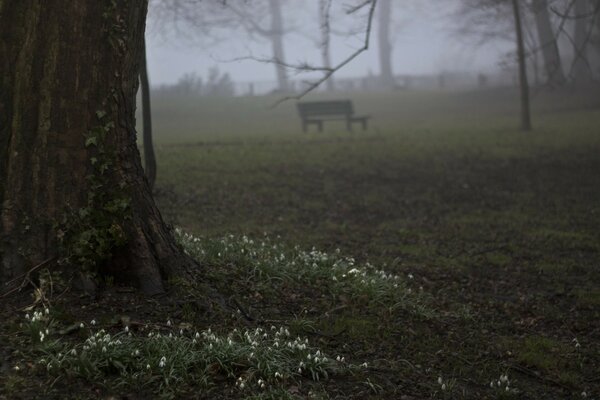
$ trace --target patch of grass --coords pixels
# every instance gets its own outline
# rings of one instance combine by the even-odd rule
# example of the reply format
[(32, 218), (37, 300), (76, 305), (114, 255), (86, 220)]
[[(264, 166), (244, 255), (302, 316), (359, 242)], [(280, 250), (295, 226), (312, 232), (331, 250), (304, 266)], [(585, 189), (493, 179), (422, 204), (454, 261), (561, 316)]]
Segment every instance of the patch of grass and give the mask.
[(533, 368), (547, 375), (561, 383), (572, 387), (576, 387), (581, 383), (580, 362), (578, 359), (577, 352), (579, 345), (575, 338), (571, 345), (567, 345), (559, 341), (543, 336), (530, 336), (525, 338), (522, 342), (515, 343), (515, 355), (518, 362), (527, 367)]
[(225, 271), (221, 270), (217, 274), (234, 274), (241, 282), (245, 282), (256, 290), (271, 291), (274, 287), (294, 285), (297, 290), (305, 290), (312, 287), (324, 295), (339, 299), (343, 299), (356, 305), (363, 304), (392, 311), (397, 309), (409, 312), (416, 316), (431, 318), (436, 314), (428, 304), (426, 295), (412, 290), (403, 277), (376, 268), (368, 262), (361, 265), (354, 258), (342, 256), (338, 250), (332, 253), (321, 252), (314, 248), (310, 251), (305, 251), (298, 247), (290, 248), (272, 241), (265, 237), (256, 241), (245, 236), (238, 238), (232, 235), (217, 239), (195, 237), (178, 230), (178, 240), (188, 253), (202, 265), (225, 266)]
[(162, 397), (171, 397), (192, 385), (207, 388), (224, 379), (241, 393), (256, 394), (257, 398), (271, 398), (288, 386), (303, 379), (318, 381), (333, 373), (338, 373), (356, 367), (328, 356), (321, 350), (309, 344), (308, 339), (291, 336), (288, 328), (259, 328), (247, 330), (234, 329), (227, 333), (219, 333), (208, 330), (194, 332), (189, 324), (182, 327), (175, 327), (170, 320), (160, 327), (155, 324), (147, 325), (134, 329), (127, 326), (122, 330), (111, 333), (103, 329), (95, 329), (95, 322), (78, 327), (88, 335), (80, 341), (63, 339), (55, 329), (57, 324), (48, 308), (45, 312), (35, 311), (33, 318), (26, 318), (23, 329), (30, 334), (39, 366), (58, 379), (69, 377), (80, 377), (90, 382), (128, 389), (136, 387), (152, 387), (157, 389)]

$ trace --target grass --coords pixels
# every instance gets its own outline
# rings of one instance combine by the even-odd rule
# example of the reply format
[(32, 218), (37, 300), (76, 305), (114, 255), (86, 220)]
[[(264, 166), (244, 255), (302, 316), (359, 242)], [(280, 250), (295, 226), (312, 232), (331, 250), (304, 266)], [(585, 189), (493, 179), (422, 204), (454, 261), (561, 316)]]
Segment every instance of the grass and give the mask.
[[(23, 313), (7, 316), (0, 348), (11, 348), (0, 394), (10, 398), (62, 397), (87, 398), (101, 394), (146, 398), (158, 393), (165, 397), (286, 399), (291, 398), (374, 398), (559, 399), (600, 397), (600, 356), (599, 317), (600, 211), (599, 106), (593, 96), (570, 93), (539, 93), (534, 99), (534, 132), (518, 132), (515, 94), (508, 90), (481, 92), (406, 92), (360, 95), (353, 98), (357, 111), (374, 115), (374, 125), (368, 132), (345, 133), (342, 124), (327, 124), (325, 133), (302, 134), (292, 102), (270, 111), (274, 98), (208, 99), (153, 98), (159, 174), (155, 196), (167, 221), (180, 228), (179, 243), (207, 269), (204, 275), (221, 291), (231, 312), (223, 313), (206, 301), (204, 282), (172, 281), (173, 293), (161, 300), (148, 300), (110, 285), (100, 299), (58, 298), (52, 305), (52, 324), (44, 343), (38, 343), (40, 328), (23, 322)], [(312, 353), (326, 353), (330, 362), (316, 376), (295, 373), (299, 360), (295, 354), (277, 352), (259, 364), (247, 362), (248, 347), (225, 348), (217, 356), (205, 347), (191, 348), (195, 333), (211, 331), (226, 344), (230, 334), (241, 344), (243, 331), (270, 330), (271, 325), (288, 330), (291, 338), (308, 338)], [(115, 373), (101, 349), (83, 374), (80, 359), (85, 341), (102, 330), (126, 344), (126, 350), (113, 356), (127, 372)], [(65, 366), (50, 373), (39, 365), (40, 358), (60, 357)], [(130, 354), (137, 349), (151, 357), (151, 374)], [(168, 348), (172, 375), (157, 367)], [(270, 377), (271, 367), (284, 372), (285, 379)], [(132, 339), (124, 331), (124, 321), (131, 321)], [(342, 368), (334, 358), (339, 355), (347, 360)], [(238, 377), (248, 384), (240, 391)], [(268, 387), (261, 388), (257, 380), (268, 381)], [(43, 347), (58, 340), (55, 349)], [(273, 349), (273, 339), (264, 344)], [(93, 317), (99, 324), (88, 326)]]

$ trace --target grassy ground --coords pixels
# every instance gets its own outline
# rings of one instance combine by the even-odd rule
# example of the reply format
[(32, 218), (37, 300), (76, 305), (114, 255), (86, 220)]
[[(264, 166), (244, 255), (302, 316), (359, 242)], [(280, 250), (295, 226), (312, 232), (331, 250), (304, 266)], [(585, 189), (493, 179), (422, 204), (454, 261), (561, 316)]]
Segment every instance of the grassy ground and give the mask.
[[(63, 314), (58, 300), (56, 325), (97, 318), (106, 330), (122, 329), (121, 313), (137, 321), (155, 321), (149, 324), (166, 334), (165, 319), (224, 332), (247, 324), (247, 329), (282, 325), (333, 357), (343, 355), (351, 366), (322, 366), (330, 378), (314, 382), (310, 374), (290, 372), (265, 390), (257, 383), (263, 367), (222, 363), (220, 369), (204, 365), (205, 386), (184, 378), (175, 390), (165, 390), (155, 373), (143, 381), (147, 396), (159, 387), (163, 396), (210, 398), (292, 398), (296, 397), (421, 399), (426, 398), (508, 398), (531, 399), (600, 398), (600, 233), (600, 156), (600, 109), (591, 97), (566, 93), (536, 95), (534, 102), (534, 132), (523, 133), (516, 130), (517, 104), (509, 91), (464, 93), (421, 93), (365, 94), (353, 99), (358, 112), (374, 115), (373, 126), (368, 132), (344, 133), (342, 124), (331, 123), (323, 134), (302, 134), (292, 102), (269, 111), (273, 98), (223, 99), (154, 99), (158, 168), (156, 197), (167, 221), (200, 238), (184, 241), (187, 249), (210, 269), (209, 275), (229, 300), (241, 308), (240, 313), (215, 318), (216, 312), (193, 303), (201, 288), (176, 281), (177, 294), (150, 306), (131, 293), (110, 288), (102, 299), (81, 302), (84, 309)], [(105, 372), (85, 377), (69, 368), (54, 376), (34, 368), (25, 379), (23, 371), (7, 373), (4, 397), (30, 397), (43, 387), (49, 397), (65, 395), (65, 387), (76, 387), (82, 398), (91, 393), (136, 396), (131, 388), (138, 380), (123, 381)], [(5, 358), (23, 365), (39, 357), (39, 350), (24, 350), (28, 342), (15, 319), (5, 338), (16, 349)], [(325, 258), (293, 249), (297, 245), (309, 251), (313, 247), (328, 253)], [(234, 376), (243, 376), (249, 387), (241, 390)], [(138, 305), (133, 312), (124, 302)], [(355, 257), (355, 264), (342, 256)]]

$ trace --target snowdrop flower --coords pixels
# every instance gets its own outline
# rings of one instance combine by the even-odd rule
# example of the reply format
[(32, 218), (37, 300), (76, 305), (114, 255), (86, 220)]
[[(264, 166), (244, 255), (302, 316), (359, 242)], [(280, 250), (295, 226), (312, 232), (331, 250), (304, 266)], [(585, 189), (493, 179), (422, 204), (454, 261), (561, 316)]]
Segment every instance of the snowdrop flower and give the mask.
[(148, 370), (151, 368), (150, 364), (147, 364), (146, 367), (147, 371)]
[(442, 377), (438, 377), (438, 381), (437, 379), (438, 384), (442, 385), (443, 383)]
[(167, 320), (167, 326), (169, 326), (169, 328), (172, 324), (171, 320)]
[(95, 325), (96, 323), (96, 322), (93, 318), (90, 323), (92, 324), (90, 325)]
[(70, 353), (72, 354), (70, 355), (76, 356), (77, 354), (77, 353), (76, 349), (72, 349)]
[(16, 371), (19, 371), (20, 369), (21, 368), (17, 365), (15, 365), (13, 369)]
[(127, 326), (125, 326), (125, 329), (124, 329), (127, 334), (129, 331), (129, 327)]
[(408, 275), (408, 278), (412, 280), (413, 278), (414, 280), (414, 277), (410, 272)]
[(107, 350), (106, 346), (103, 346), (102, 351), (104, 354)]
[(446, 384), (442, 384), (441, 388), (444, 392), (446, 389)]
[(45, 308), (45, 314), (48, 315), (49, 315), (50, 311), (48, 308)]
[(44, 333), (41, 330), (39, 333), (40, 338), (40, 342), (43, 342), (45, 337)]
[(361, 366), (367, 368), (368, 366), (367, 362), (363, 362), (365, 363), (361, 364)]
[(30, 315), (28, 313), (25, 315), (25, 319), (28, 320), (30, 319)]

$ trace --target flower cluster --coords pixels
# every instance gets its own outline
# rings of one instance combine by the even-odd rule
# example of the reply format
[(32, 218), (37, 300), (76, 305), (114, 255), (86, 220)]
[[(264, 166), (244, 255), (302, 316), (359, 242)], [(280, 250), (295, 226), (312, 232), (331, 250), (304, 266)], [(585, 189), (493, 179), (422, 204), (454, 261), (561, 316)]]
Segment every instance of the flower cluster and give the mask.
[(254, 242), (246, 236), (238, 237), (231, 235), (218, 239), (199, 238), (177, 230), (177, 238), (187, 252), (203, 264), (223, 266), (227, 268), (237, 268), (237, 273), (248, 274), (247, 278), (259, 285), (261, 281), (270, 284), (273, 279), (283, 279), (287, 282), (296, 282), (300, 285), (321, 285), (324, 281), (332, 293), (349, 295), (365, 294), (364, 298), (373, 303), (389, 304), (391, 309), (399, 308), (421, 314), (433, 312), (425, 304), (423, 293), (415, 293), (411, 290), (409, 282), (414, 278), (412, 274), (408, 274), (408, 281), (402, 277), (377, 268), (367, 262), (363, 265), (359, 265), (354, 258), (341, 256), (339, 249), (332, 253), (321, 252), (313, 247), (309, 252), (296, 247), (290, 249), (272, 242), (266, 237)]
[[(196, 331), (177, 329), (172, 323), (160, 329), (141, 328), (135, 331), (126, 326), (120, 331), (94, 330), (94, 325), (90, 323), (88, 336), (80, 342), (73, 343), (58, 339), (53, 341), (54, 345), (44, 347), (44, 356), (37, 362), (50, 372), (60, 376), (69, 375), (82, 376), (93, 381), (100, 380), (116, 372), (126, 384), (138, 384), (142, 381), (163, 381), (165, 389), (177, 383), (190, 380), (210, 382), (216, 370), (227, 378), (232, 378), (237, 388), (243, 390), (251, 387), (259, 390), (283, 387), (287, 382), (296, 380), (302, 377), (317, 380), (327, 377), (329, 373), (349, 367), (344, 357), (332, 358), (310, 344), (307, 338), (292, 336), (286, 327), (259, 328), (243, 330), (234, 329), (227, 333), (216, 332), (211, 329)], [(41, 330), (38, 334), (42, 342), (49, 332)], [(44, 314), (35, 313), (34, 318), (38, 321)]]
[(507, 374), (502, 374), (499, 378), (490, 382), (490, 388), (503, 391), (503, 392), (518, 393), (518, 390), (515, 388), (511, 388), (510, 386), (510, 382), (509, 378)]

